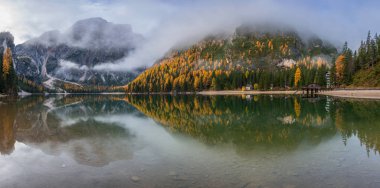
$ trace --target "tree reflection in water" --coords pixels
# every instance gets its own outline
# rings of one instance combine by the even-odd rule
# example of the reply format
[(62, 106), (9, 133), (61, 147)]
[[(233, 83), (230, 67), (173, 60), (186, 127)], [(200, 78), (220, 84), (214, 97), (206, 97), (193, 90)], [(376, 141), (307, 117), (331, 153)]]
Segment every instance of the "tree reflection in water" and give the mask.
[(342, 135), (343, 144), (350, 137), (357, 135), (360, 140), (366, 147), (368, 152), (372, 150), (378, 152), (380, 148), (380, 101), (371, 101), (352, 99), (334, 99), (323, 97), (316, 100), (303, 99), (296, 96), (280, 96), (276, 97), (263, 95), (257, 95), (252, 98), (231, 96), (197, 96), (181, 95), (177, 96), (149, 95), (130, 95), (124, 99), (145, 114), (168, 128), (172, 131), (186, 134), (198, 139), (205, 143), (213, 145), (223, 143), (231, 143), (242, 151), (252, 150), (257, 147), (292, 150), (297, 148), (302, 143), (318, 144), (323, 141), (330, 138), (338, 133)]
[(12, 153), (14, 149), (15, 139), (15, 126), (14, 126), (16, 111), (16, 106), (13, 105), (8, 103), (8, 101), (1, 101), (0, 104), (0, 153), (4, 155), (5, 154), (10, 154)]
[(282, 150), (293, 151), (303, 143), (316, 145), (337, 135), (341, 135), (344, 145), (349, 137), (356, 136), (366, 148), (368, 152), (373, 151), (378, 152), (380, 148), (380, 101), (375, 101), (340, 99), (329, 99), (322, 97), (315, 101), (311, 101), (295, 96), (267, 96), (239, 97), (235, 96), (147, 95), (131, 95), (123, 96), (101, 95), (72, 95), (46, 98), (42, 96), (33, 96), (21, 99), (2, 98), (0, 106), (0, 154), (11, 154), (16, 141), (39, 148), (46, 153), (57, 155), (66, 149), (78, 163), (94, 166), (102, 166), (107, 164), (111, 161), (132, 158), (133, 154), (133, 144), (129, 140), (135, 137), (128, 129), (116, 123), (97, 120), (98, 116), (133, 114), (143, 118), (141, 112), (175, 133), (188, 135), (208, 145), (232, 144), (239, 153), (254, 151), (258, 148), (266, 148), (266, 150)]

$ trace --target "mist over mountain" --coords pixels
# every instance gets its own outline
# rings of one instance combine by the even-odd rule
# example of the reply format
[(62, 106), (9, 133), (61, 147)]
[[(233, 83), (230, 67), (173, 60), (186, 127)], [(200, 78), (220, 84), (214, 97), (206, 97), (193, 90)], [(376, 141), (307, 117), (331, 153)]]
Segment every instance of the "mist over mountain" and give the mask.
[(131, 26), (127, 24), (116, 24), (109, 22), (104, 19), (99, 17), (95, 17), (78, 21), (66, 31), (61, 33), (61, 32), (57, 30), (49, 31), (44, 33), (39, 37), (30, 40), (25, 42), (24, 44), (37, 44), (35, 43), (43, 44), (47, 46), (53, 46), (61, 44), (65, 44), (69, 46), (92, 49), (120, 49), (120, 48), (129, 50), (135, 48), (144, 40), (142, 35), (133, 32)]
[(162, 58), (150, 68), (142, 73), (132, 82), (126, 86), (127, 91), (132, 92), (167, 92), (180, 91), (184, 92), (208, 90), (230, 90), (241, 89), (243, 86), (255, 84), (262, 89), (267, 89), (275, 87), (280, 88), (285, 88), (294, 84), (294, 73), (298, 67), (302, 67), (302, 71), (305, 78), (301, 80), (302, 84), (318, 83), (322, 85), (326, 81), (324, 76), (326, 72), (332, 65), (332, 59), (337, 55), (338, 51), (333, 44), (314, 35), (306, 36), (293, 29), (286, 27), (277, 27), (274, 25), (261, 26), (245, 24), (236, 28), (232, 35), (218, 34), (212, 34), (191, 46), (179, 48), (173, 48)]
[(58, 31), (49, 31), (36, 38), (29, 40), (22, 44), (16, 46), (15, 50), (16, 56), (15, 66), (18, 74), (30, 80), (40, 83), (49, 88), (53, 88), (56, 81), (88, 85), (119, 85), (123, 83), (127, 83), (139, 73), (138, 69), (123, 71), (94, 70), (93, 67), (105, 63), (111, 63), (126, 57), (140, 45), (144, 39), (141, 35), (133, 32), (130, 25), (122, 24), (115, 24), (107, 21), (101, 18), (91, 18), (89, 19), (81, 20), (76, 23), (66, 31), (62, 32)]
[[(205, 28), (201, 27), (196, 30), (181, 32), (181, 25), (166, 28), (165, 33), (161, 30), (155, 35), (143, 36), (133, 31), (131, 26), (126, 24), (116, 24), (109, 22), (102, 18), (96, 17), (77, 21), (65, 31), (52, 30), (44, 33), (38, 37), (29, 40), (12, 48), (15, 69), (22, 82), (30, 85), (29, 81), (48, 90), (47, 92), (80, 92), (107, 91), (109, 86), (128, 86), (127, 91), (156, 91), (191, 91), (205, 89), (238, 89), (245, 85), (260, 82), (259, 86), (263, 89), (275, 87), (282, 88), (293, 86), (294, 72), (299, 65), (304, 68), (303, 73), (308, 75), (301, 80), (301, 84), (320, 83), (322, 86), (325, 82), (324, 74), (333, 66), (338, 55), (338, 50), (334, 43), (299, 26), (294, 28), (286, 23), (247, 21), (231, 30), (234, 24), (230, 23), (222, 30), (219, 25)], [(124, 87), (113, 87), (113, 91), (121, 91)], [(348, 54), (346, 59), (351, 56), (346, 46), (344, 53)], [(153, 65), (150, 69), (143, 72), (146, 67)], [(359, 67), (350, 62), (350, 67)], [(204, 82), (200, 85), (195, 82)], [(214, 83), (213, 78), (218, 78)], [(378, 40), (377, 34), (374, 40)], [(354, 73), (353, 68), (350, 75)], [(41, 92), (44, 90), (36, 89)], [(270, 84), (274, 82), (279, 84)]]

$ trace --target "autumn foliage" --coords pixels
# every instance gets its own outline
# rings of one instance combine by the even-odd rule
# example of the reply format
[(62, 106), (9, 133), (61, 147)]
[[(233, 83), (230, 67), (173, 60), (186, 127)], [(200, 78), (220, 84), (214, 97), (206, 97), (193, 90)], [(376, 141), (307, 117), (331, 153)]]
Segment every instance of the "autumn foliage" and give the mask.
[(258, 85), (258, 88), (265, 90), (273, 88), (286, 88), (295, 86), (294, 75), (296, 66), (284, 67), (277, 66), (284, 59), (294, 59), (301, 69), (303, 74), (308, 75), (304, 78), (298, 77), (297, 84), (308, 84), (316, 82), (321, 85), (325, 85), (324, 75), (327, 69), (326, 62), (319, 61), (318, 67), (316, 61), (308, 55), (308, 52), (313, 50), (305, 48), (302, 40), (293, 33), (284, 34), (282, 35), (263, 33), (253, 33), (244, 35), (237, 35), (230, 39), (226, 39), (214, 37), (208, 38), (186, 49), (175, 51), (174, 50), (150, 68), (146, 70), (133, 81), (125, 87), (127, 92), (147, 93), (148, 92), (189, 92), (205, 90), (235, 90), (247, 85)]
[(344, 63), (344, 59), (345, 59), (344, 55), (339, 55), (338, 58), (337, 58), (335, 63), (336, 67), (336, 79), (338, 83), (342, 82), (344, 74), (345, 67)]
[(10, 47), (9, 49), (8, 47), (5, 51), (4, 55), (3, 56), (3, 63), (2, 72), (5, 79), (6, 79), (10, 72), (11, 66), (13, 65), (12, 62), (12, 55)]
[(1, 56), (0, 61), (1, 59), (0, 66), (1, 73), (0, 76), (0, 93), (4, 93), (12, 95), (17, 95), (17, 76), (13, 66), (13, 60), (11, 48), (7, 47), (4, 51), (4, 52)]
[(294, 83), (295, 87), (297, 87), (299, 82), (301, 79), (301, 70), (298, 66), (295, 73)]

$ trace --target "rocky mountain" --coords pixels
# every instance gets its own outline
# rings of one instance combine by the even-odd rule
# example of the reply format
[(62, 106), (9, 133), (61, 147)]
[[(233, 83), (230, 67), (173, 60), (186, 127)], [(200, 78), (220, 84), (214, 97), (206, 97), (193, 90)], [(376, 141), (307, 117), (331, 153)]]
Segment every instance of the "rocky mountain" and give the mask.
[(133, 32), (130, 25), (112, 23), (100, 18), (92, 18), (81, 20), (77, 22), (65, 32), (55, 31), (50, 31), (43, 34), (39, 37), (32, 39), (15, 47), (15, 67), (18, 75), (39, 84), (41, 84), (47, 88), (54, 89), (59, 85), (65, 84), (84, 85), (96, 85), (105, 86), (126, 84), (137, 76), (141, 70), (135, 70), (127, 72), (123, 72), (102, 70), (95, 70), (94, 66), (106, 63), (110, 63), (120, 61), (131, 53), (144, 40), (142, 36)]
[(300, 80), (300, 83), (307, 84), (316, 82), (322, 85), (326, 84), (325, 74), (331, 63), (332, 59), (337, 53), (337, 49), (329, 43), (317, 37), (303, 37), (297, 32), (291, 29), (283, 28), (278, 29), (274, 27), (256, 27), (244, 25), (236, 29), (233, 35), (216, 35), (210, 36), (188, 48), (182, 49), (174, 49), (170, 52), (152, 67), (141, 74), (132, 82), (125, 87), (130, 92), (155, 92), (188, 91), (234, 89), (239, 89), (248, 84), (257, 84), (257, 88), (266, 89), (274, 87), (289, 87), (294, 85), (294, 73), (297, 67), (301, 67), (303, 75)]

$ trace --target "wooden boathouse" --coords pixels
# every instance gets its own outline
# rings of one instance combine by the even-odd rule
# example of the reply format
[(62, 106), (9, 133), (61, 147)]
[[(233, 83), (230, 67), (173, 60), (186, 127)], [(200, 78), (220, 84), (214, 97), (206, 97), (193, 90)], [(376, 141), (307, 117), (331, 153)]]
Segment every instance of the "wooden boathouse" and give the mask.
[(322, 87), (317, 84), (310, 84), (310, 85), (302, 87), (302, 94), (305, 95), (305, 93), (307, 97), (310, 96), (312, 97), (323, 89)]

